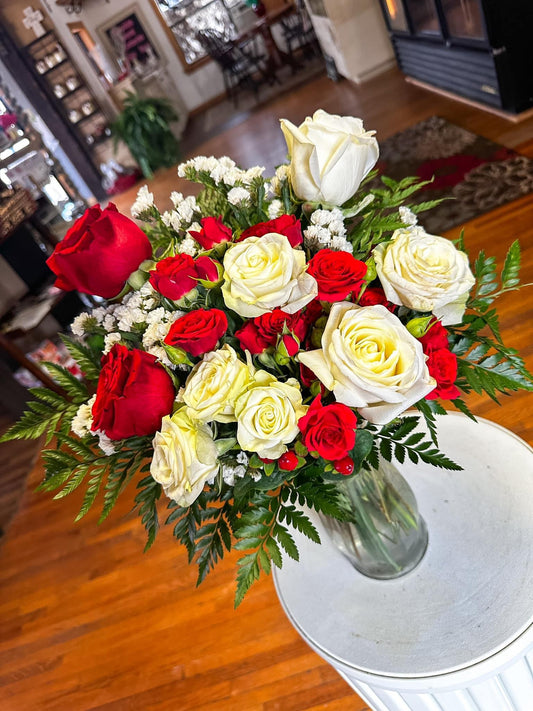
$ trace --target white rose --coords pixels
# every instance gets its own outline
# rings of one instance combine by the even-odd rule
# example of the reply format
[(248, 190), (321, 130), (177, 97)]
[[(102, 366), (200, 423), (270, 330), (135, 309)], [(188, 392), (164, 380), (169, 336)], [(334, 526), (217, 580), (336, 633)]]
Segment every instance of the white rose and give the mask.
[(216, 447), (210, 428), (206, 425), (190, 418), (184, 407), (171, 416), (164, 416), (160, 430), (153, 439), (154, 452), (150, 470), (152, 477), (163, 486), (165, 494), (182, 506), (189, 506), (200, 494), (206, 481), (214, 478), (218, 471), (219, 466)]
[(379, 158), (379, 148), (373, 131), (365, 131), (361, 119), (331, 115), (322, 110), (318, 110), (298, 127), (285, 119), (281, 119), (281, 126), (288, 148), (291, 161), (290, 168), (290, 179), (295, 194), (303, 200), (340, 206), (355, 194), (365, 176), (369, 173)]
[(423, 312), (431, 312), (446, 325), (459, 323), (464, 313), (470, 289), (475, 284), (475, 279), (470, 269), (467, 254), (456, 249), (451, 241), (442, 237), (427, 234), (422, 227), (399, 228), (395, 231), (390, 242), (378, 245), (373, 251), (377, 272), (387, 298), (390, 302)]
[(291, 314), (299, 310), (315, 298), (318, 292), (316, 280), (306, 272), (306, 264), (305, 253), (301, 250), (292, 248), (287, 237), (276, 233), (269, 233), (260, 237), (250, 237), (241, 242), (229, 246), (224, 257), (224, 281), (222, 292), (226, 306), (242, 316), (247, 318), (259, 316), (278, 307)]
[(364, 418), (375, 424), (386, 424), (434, 389), (436, 382), (429, 375), (421, 343), (411, 335), (398, 318), (381, 305), (362, 307), (346, 302), (333, 304), (322, 338), (322, 349), (299, 354), (299, 360), (313, 371), (328, 390), (332, 391), (337, 401), (357, 409)]
[(252, 377), (251, 367), (239, 359), (237, 354), (231, 346), (225, 344), (221, 349), (207, 353), (203, 358), (193, 369), (188, 377), (181, 397), (188, 407), (191, 417), (205, 421), (232, 422), (236, 420), (234, 413), (235, 400), (250, 382)]
[(278, 459), (287, 449), (286, 444), (292, 442), (298, 434), (298, 421), (306, 413), (308, 408), (302, 404), (302, 397), (298, 382), (294, 379), (290, 379), (283, 383), (265, 371), (257, 371), (253, 382), (237, 399), (235, 405), (235, 414), (238, 422), (237, 437), (240, 446), (247, 451), (256, 452), (260, 457)]

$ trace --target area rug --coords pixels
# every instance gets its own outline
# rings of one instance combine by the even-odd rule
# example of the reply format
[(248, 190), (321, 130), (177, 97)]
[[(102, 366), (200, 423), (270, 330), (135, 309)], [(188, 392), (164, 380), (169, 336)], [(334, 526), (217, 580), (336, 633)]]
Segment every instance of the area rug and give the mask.
[(468, 131), (437, 116), (433, 116), (391, 137), (380, 143), (380, 159), (377, 166), (381, 174), (397, 180), (410, 175), (433, 181), (414, 196), (413, 202), (420, 202), (437, 198), (450, 198), (435, 208), (421, 215), (420, 221), (429, 233), (438, 234), (527, 194), (533, 192), (533, 160), (514, 151)]

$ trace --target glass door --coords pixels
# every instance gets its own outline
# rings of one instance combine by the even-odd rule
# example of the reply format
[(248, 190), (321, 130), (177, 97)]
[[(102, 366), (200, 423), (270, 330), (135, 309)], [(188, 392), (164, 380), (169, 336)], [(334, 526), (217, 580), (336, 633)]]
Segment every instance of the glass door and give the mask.
[(383, 0), (383, 5), (389, 26), (391, 31), (408, 32), (409, 29), (402, 1), (403, 0)]
[(413, 28), (413, 32), (417, 34), (441, 37), (442, 35), (438, 14), (434, 0), (406, 0), (406, 4)]
[(449, 36), (453, 39), (466, 39), (483, 41), (487, 41), (487, 37), (483, 19), (483, 15), (479, 0), (441, 0), (442, 9), (445, 16)]

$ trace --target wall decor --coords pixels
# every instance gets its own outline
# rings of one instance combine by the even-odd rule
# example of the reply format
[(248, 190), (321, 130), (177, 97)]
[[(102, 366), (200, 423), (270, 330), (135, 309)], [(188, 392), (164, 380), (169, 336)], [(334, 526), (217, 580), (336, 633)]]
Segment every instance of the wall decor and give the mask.
[(147, 23), (137, 5), (132, 5), (99, 27), (97, 31), (107, 52), (117, 62), (122, 73), (126, 74), (133, 73), (143, 73), (147, 68), (158, 64), (160, 54), (154, 42), (146, 30)]

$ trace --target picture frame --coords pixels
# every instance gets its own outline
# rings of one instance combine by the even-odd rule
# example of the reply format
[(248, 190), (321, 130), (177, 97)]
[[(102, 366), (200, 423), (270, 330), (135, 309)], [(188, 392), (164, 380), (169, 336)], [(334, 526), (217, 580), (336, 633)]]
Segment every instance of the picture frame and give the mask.
[(162, 52), (153, 38), (146, 18), (138, 4), (132, 4), (106, 21), (96, 29), (102, 45), (109, 57), (116, 63), (123, 74), (135, 74), (147, 66), (154, 66), (161, 62)]

